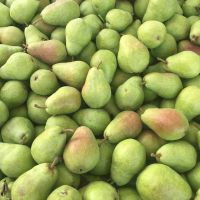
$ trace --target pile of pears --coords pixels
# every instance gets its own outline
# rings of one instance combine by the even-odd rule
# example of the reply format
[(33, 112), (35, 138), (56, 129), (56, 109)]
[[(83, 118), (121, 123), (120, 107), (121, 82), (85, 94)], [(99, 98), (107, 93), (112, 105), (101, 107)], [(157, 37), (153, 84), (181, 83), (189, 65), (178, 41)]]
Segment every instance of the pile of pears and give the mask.
[(0, 0), (0, 200), (200, 200), (200, 59), (200, 0)]

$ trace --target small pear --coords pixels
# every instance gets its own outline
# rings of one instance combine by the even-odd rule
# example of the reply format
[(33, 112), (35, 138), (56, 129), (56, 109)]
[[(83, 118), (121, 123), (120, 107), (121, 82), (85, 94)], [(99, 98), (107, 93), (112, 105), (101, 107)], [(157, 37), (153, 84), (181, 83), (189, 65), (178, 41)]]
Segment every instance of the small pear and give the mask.
[(92, 67), (89, 71), (87, 75), (85, 83), (82, 89), (82, 96), (87, 105), (91, 108), (100, 108), (106, 105), (111, 97), (111, 90), (110, 86), (105, 77), (103, 70), (95, 67)]
[(126, 139), (117, 144), (117, 145), (114, 150), (112, 159), (111, 170), (111, 175), (112, 179), (118, 186), (122, 186), (127, 184), (145, 165), (146, 159), (146, 152), (144, 147), (141, 143), (136, 140), (132, 139)]
[(135, 0), (134, 3), (134, 13), (135, 13), (138, 18), (139, 16), (139, 19), (142, 19), (144, 16), (148, 6), (149, 0)]
[(119, 9), (129, 12), (130, 12), (131, 16), (132, 15), (134, 14), (133, 10), (133, 6), (132, 3), (127, 0), (118, 0), (116, 3), (116, 8)]
[(138, 29), (141, 25), (141, 21), (139, 19), (135, 19), (137, 20), (134, 20), (132, 24), (125, 29), (122, 33), (123, 34), (129, 34), (135, 36), (133, 37), (137, 37), (137, 33)]
[(27, 108), (25, 104), (24, 104), (20, 106), (12, 109), (10, 111), (10, 117), (23, 117), (28, 118), (28, 112)]
[(200, 55), (200, 47), (197, 45), (196, 45), (190, 41), (188, 40), (182, 40), (184, 41), (180, 41), (178, 44), (178, 50), (179, 52), (186, 51), (192, 51), (199, 55)]
[(66, 43), (65, 32), (65, 28), (63, 27), (57, 27), (51, 34), (51, 39), (55, 40), (59, 40), (61, 42), (65, 44)]
[(77, 129), (72, 137), (69, 141), (65, 148), (63, 157), (64, 159), (65, 164), (70, 171), (75, 173), (78, 174), (82, 174), (87, 172), (91, 170), (95, 167), (99, 160), (100, 156), (99, 148), (96, 140), (91, 130), (84, 126), (82, 126)]
[(184, 137), (186, 132), (189, 127), (189, 124), (187, 119), (183, 114), (183, 113), (175, 109), (167, 108), (148, 108), (141, 116), (142, 121), (157, 134), (157, 135), (166, 140), (177, 140), (183, 137)]
[(193, 24), (190, 31), (190, 40), (197, 45), (200, 45), (200, 30), (199, 32), (200, 24), (200, 20), (199, 20)]
[(9, 112), (8, 108), (4, 102), (0, 100), (0, 114), (1, 112), (0, 119), (0, 127), (8, 120), (9, 116)]
[(96, 12), (92, 4), (92, 0), (84, 0), (80, 5), (80, 10), (81, 16), (86, 16), (90, 14), (96, 14)]
[(10, 10), (7, 6), (0, 2), (0, 17), (1, 19), (0, 23), (0, 27), (4, 27), (9, 26), (13, 24), (13, 21), (11, 17), (10, 16)]
[(138, 193), (134, 190), (132, 188), (126, 187), (122, 187), (118, 189), (120, 200), (142, 200)]

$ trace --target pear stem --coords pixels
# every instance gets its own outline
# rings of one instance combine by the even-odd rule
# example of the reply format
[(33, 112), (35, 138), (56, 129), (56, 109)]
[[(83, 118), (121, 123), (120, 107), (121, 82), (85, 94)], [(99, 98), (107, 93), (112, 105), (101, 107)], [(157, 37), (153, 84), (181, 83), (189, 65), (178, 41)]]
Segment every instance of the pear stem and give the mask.
[(46, 109), (47, 107), (46, 106), (42, 106), (37, 104), (34, 104), (34, 107), (42, 109)]
[(35, 25), (37, 22), (42, 21), (42, 17), (41, 16), (31, 24)]
[(98, 16), (103, 23), (105, 23), (105, 21), (101, 15), (98, 15)]
[(97, 66), (97, 69), (100, 69), (100, 64), (101, 66), (102, 62), (101, 60)]
[(108, 139), (106, 136), (100, 141), (99, 146), (101, 146), (104, 142), (108, 141)]
[(74, 131), (74, 129), (63, 129), (62, 132), (62, 134), (67, 134), (69, 132), (73, 133)]
[(160, 160), (161, 154), (160, 153), (156, 154), (157, 153), (151, 153), (151, 157), (153, 157), (157, 159), (158, 160)]
[(160, 61), (165, 64), (167, 64), (167, 61), (161, 58), (157, 57), (156, 59), (159, 61)]
[(50, 163), (49, 169), (53, 170), (57, 164), (61, 161), (61, 157), (56, 157), (51, 164)]

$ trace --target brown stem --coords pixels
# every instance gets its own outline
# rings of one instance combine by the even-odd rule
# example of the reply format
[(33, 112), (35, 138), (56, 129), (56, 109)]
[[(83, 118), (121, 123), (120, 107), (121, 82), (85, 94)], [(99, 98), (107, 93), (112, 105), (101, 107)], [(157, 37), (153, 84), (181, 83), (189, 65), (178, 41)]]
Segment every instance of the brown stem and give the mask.
[(74, 131), (74, 129), (63, 129), (62, 132), (63, 134), (67, 134), (69, 132), (73, 133)]
[(54, 169), (57, 164), (58, 166), (58, 163), (62, 160), (61, 157), (56, 157), (53, 161), (49, 166), (49, 169), (52, 170)]
[(159, 61), (160, 61), (165, 64), (167, 64), (167, 61), (161, 58), (157, 57), (156, 59)]
[(157, 159), (158, 160), (160, 160), (161, 156), (161, 154), (160, 153), (156, 154), (157, 153), (151, 153), (151, 157), (153, 157)]
[(42, 106), (37, 104), (34, 104), (34, 107), (42, 109), (46, 109), (47, 107), (46, 106)]
[(100, 69), (100, 64), (101, 66), (102, 62), (101, 60), (97, 66), (97, 69)]

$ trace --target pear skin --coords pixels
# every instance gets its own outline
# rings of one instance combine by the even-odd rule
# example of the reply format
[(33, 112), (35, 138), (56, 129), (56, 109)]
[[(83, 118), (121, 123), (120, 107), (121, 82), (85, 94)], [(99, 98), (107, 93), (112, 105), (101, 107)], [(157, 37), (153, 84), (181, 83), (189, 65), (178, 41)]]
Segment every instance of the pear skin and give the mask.
[(2, 113), (0, 117), (0, 127), (8, 120), (9, 116), (9, 112), (8, 108), (4, 102), (0, 100), (0, 113)]
[(51, 39), (58, 40), (65, 44), (66, 43), (65, 32), (65, 28), (63, 27), (57, 27), (51, 34)]
[(1, 17), (0, 27), (4, 27), (9, 26), (13, 24), (13, 21), (11, 17), (10, 16), (10, 10), (7, 6), (0, 2), (0, 19)]
[(133, 188), (125, 187), (120, 187), (118, 191), (119, 193), (120, 200), (141, 200), (140, 196), (139, 195), (136, 190), (131, 189)]
[(178, 50), (179, 52), (186, 51), (192, 51), (199, 55), (200, 55), (200, 48), (199, 46), (192, 43), (191, 41), (187, 40), (182, 40), (184, 41), (180, 41), (178, 44)]

